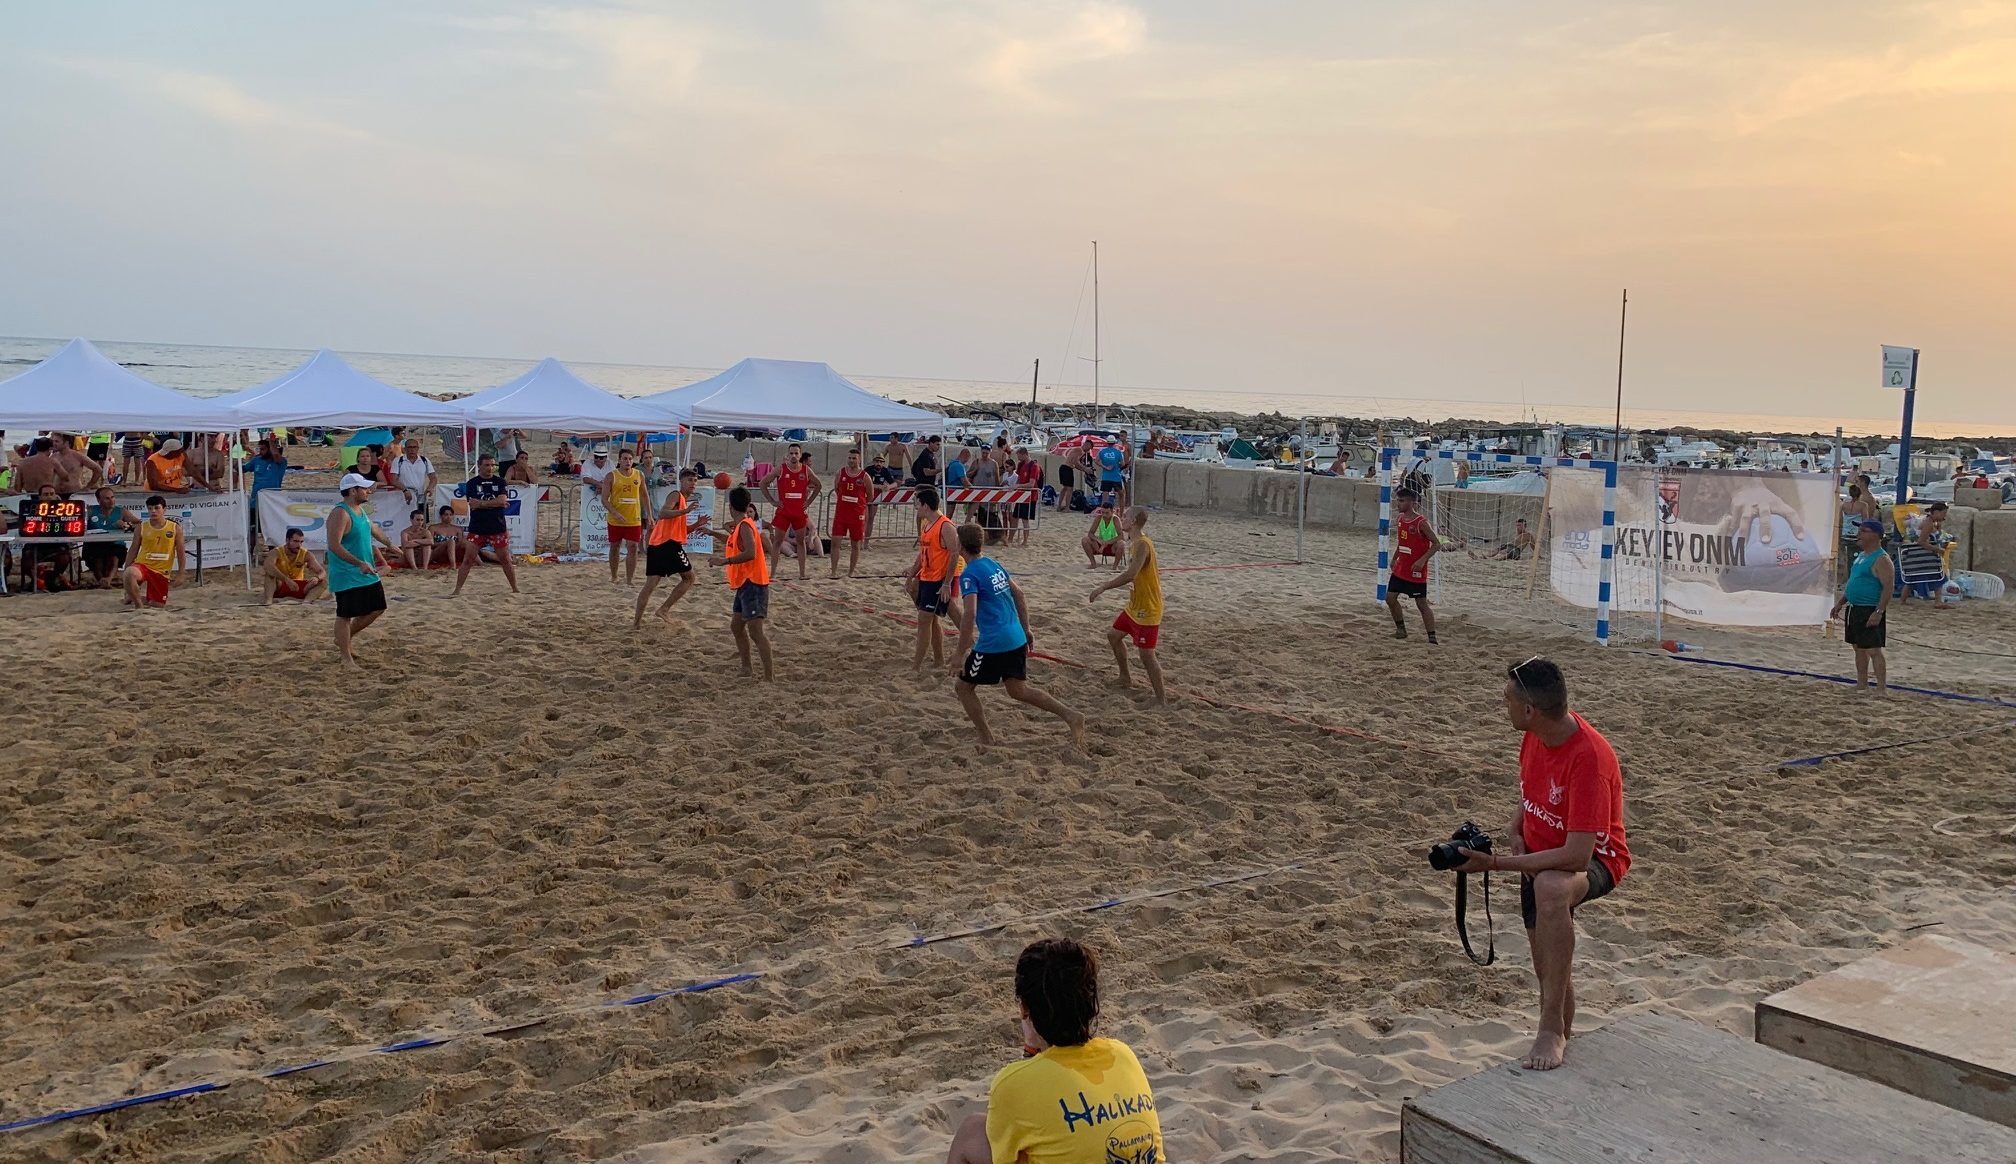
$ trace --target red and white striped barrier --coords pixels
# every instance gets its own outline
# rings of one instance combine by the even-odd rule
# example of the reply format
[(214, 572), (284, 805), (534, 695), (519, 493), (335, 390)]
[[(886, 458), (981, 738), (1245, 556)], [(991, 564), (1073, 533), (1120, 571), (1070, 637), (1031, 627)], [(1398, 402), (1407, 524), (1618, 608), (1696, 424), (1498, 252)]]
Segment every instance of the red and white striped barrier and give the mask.
[[(975, 503), (989, 505), (999, 504), (1036, 503), (1040, 501), (1040, 488), (1032, 485), (998, 487), (955, 487), (940, 490), (941, 504)], [(914, 502), (919, 486), (900, 486), (881, 489), (874, 494), (872, 501), (877, 504), (894, 504)]]

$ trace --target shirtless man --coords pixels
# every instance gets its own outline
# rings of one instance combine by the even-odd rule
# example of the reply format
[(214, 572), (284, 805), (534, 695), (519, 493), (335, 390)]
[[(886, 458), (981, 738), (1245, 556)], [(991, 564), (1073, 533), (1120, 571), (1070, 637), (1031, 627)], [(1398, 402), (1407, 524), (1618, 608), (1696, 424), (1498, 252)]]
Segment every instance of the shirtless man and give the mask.
[(1126, 512), (1126, 525), (1130, 546), (1126, 570), (1091, 590), (1087, 603), (1095, 603), (1101, 594), (1124, 585), (1131, 586), (1128, 603), (1109, 630), (1107, 638), (1118, 667), (1122, 688), (1133, 687), (1125, 648), (1130, 639), (1134, 643), (1157, 704), (1167, 702), (1158, 655), (1159, 631), (1164, 611), (1157, 556), (1154, 545), (1144, 532), (1149, 515), (1146, 507), (1134, 506)]
[(858, 448), (849, 450), (846, 467), (837, 473), (834, 487), (835, 501), (831, 531), (833, 551), (830, 555), (830, 577), (837, 578), (839, 574), (839, 546), (844, 539), (849, 545), (848, 577), (855, 576), (862, 545), (867, 533), (867, 514), (875, 486), (861, 464), (861, 453)]
[(646, 558), (646, 581), (635, 605), (632, 630), (638, 629), (651, 596), (661, 579), (676, 576), (679, 580), (657, 612), (657, 617), (671, 627), (670, 611), (689, 591), (693, 584), (693, 571), (686, 552), (687, 538), (705, 531), (710, 518), (704, 514), (694, 516), (694, 499), (698, 484), (698, 473), (689, 467), (679, 473), (679, 488), (668, 495), (647, 535)]
[(772, 555), (781, 556), (786, 538), (796, 533), (795, 553), (801, 582), (807, 577), (807, 560), (810, 555), (809, 545), (814, 535), (810, 532), (809, 509), (821, 491), (821, 481), (805, 461), (803, 446), (794, 442), (788, 447), (786, 464), (763, 481), (762, 495), (773, 507), (769, 530)]
[(898, 482), (906, 477), (910, 456), (910, 447), (900, 439), (898, 435), (893, 433), (883, 449), (878, 459), (895, 473)]
[(1515, 534), (1512, 541), (1493, 548), (1490, 552), (1481, 555), (1473, 551), (1469, 551), (1469, 556), (1474, 559), (1483, 560), (1508, 560), (1515, 561), (1530, 557), (1537, 546), (1537, 541), (1532, 533), (1528, 530), (1526, 520), (1521, 518), (1515, 520)]
[(11, 490), (33, 496), (39, 495), (43, 485), (55, 486), (61, 494), (67, 482), (63, 462), (52, 451), (52, 442), (47, 438), (37, 438), (30, 445), (30, 455), (14, 463), (14, 475)]

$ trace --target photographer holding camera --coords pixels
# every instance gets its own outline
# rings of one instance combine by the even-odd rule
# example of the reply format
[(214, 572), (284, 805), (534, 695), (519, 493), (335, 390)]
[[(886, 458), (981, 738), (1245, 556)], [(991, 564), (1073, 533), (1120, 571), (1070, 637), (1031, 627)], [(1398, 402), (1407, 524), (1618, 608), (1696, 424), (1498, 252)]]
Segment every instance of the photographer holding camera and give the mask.
[(1537, 655), (1508, 669), (1503, 695), (1510, 725), (1524, 733), (1520, 753), (1521, 803), (1500, 854), (1457, 846), (1464, 859), (1457, 872), (1507, 871), (1522, 874), (1521, 905), (1541, 992), (1540, 1029), (1522, 1067), (1550, 1071), (1563, 1063), (1576, 1009), (1570, 976), (1575, 940), (1572, 912), (1579, 905), (1610, 893), (1631, 864), (1625, 837), (1620, 763), (1610, 745), (1586, 720), (1569, 710), (1567, 685), (1558, 665)]

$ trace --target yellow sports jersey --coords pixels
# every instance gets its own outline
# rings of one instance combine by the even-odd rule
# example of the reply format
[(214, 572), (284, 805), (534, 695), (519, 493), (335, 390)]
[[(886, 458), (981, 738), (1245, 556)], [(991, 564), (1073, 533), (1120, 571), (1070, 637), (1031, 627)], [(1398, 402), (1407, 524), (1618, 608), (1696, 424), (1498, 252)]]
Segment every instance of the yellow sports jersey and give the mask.
[(297, 582), (305, 581), (307, 574), (307, 564), (310, 553), (305, 547), (298, 552), (291, 552), (283, 545), (276, 552), (276, 568), (287, 579)]
[(1137, 541), (1146, 550), (1146, 558), (1134, 579), (1129, 600), (1124, 612), (1138, 626), (1158, 626), (1163, 618), (1164, 605), (1159, 579), (1158, 561), (1154, 544), (1145, 534), (1138, 534)]
[(627, 472), (618, 468), (609, 475), (608, 524), (626, 527), (642, 525), (642, 502), (644, 490), (644, 479), (641, 471), (633, 469)]
[(176, 523), (170, 520), (157, 527), (150, 521), (141, 525), (137, 559), (137, 563), (164, 574), (170, 572), (174, 558), (173, 550), (177, 529)]
[(1001, 1069), (991, 1083), (987, 1111), (987, 1132), (994, 1161), (1021, 1164), (1163, 1164), (1162, 1135), (1151, 1091), (1135, 1055), (1126, 1044), (1109, 1038), (1096, 1038), (1076, 1047), (1054, 1047)]

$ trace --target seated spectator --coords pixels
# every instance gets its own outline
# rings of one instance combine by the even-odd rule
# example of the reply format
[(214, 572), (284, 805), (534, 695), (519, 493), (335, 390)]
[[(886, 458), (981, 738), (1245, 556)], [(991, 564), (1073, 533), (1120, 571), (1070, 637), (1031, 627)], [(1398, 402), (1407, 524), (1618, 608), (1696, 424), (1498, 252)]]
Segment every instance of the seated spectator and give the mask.
[(430, 567), (434, 542), (432, 527), (428, 524), (426, 508), (422, 507), (413, 510), (410, 516), (409, 525), (401, 531), (399, 545), (401, 562), (406, 568), (424, 571)]
[(158, 493), (188, 493), (196, 486), (181, 439), (170, 438), (162, 443), (158, 451), (146, 459), (144, 487)]
[(453, 521), (454, 511), (452, 506), (444, 505), (439, 507), (437, 521), (429, 527), (433, 546), (433, 559), (443, 562), (452, 568), (459, 569), (464, 558), (470, 551), (470, 547), (463, 535), (463, 529)]
[[(100, 487), (96, 493), (96, 503), (87, 510), (87, 533), (131, 533), (139, 524), (140, 517), (118, 505), (114, 491), (108, 487)], [(91, 573), (93, 588), (106, 589), (117, 585), (119, 570), (125, 563), (126, 547), (125, 543), (93, 542), (83, 546), (83, 561)]]
[(1124, 559), (1120, 551), (1122, 536), (1114, 493), (1100, 494), (1099, 505), (1093, 510), (1091, 526), (1081, 542), (1081, 548), (1088, 558), (1088, 568), (1098, 568), (1102, 557), (1113, 558), (1116, 570)]
[(265, 604), (272, 605), (277, 598), (306, 602), (326, 596), (326, 574), (322, 565), (305, 546), (304, 530), (290, 527), (285, 532), (283, 544), (270, 549), (262, 564), (262, 585)]
[(507, 483), (512, 484), (530, 485), (536, 483), (536, 477), (530, 461), (530, 451), (521, 448), (514, 459), (506, 468), (503, 475)]
[(1021, 1017), (1024, 1058), (999, 1070), (990, 1084), (986, 1113), (964, 1120), (952, 1142), (947, 1164), (1041, 1161), (1045, 1164), (1163, 1164), (1163, 1137), (1151, 1088), (1132, 1049), (1116, 1039), (1091, 1036), (1099, 1011), (1097, 960), (1090, 950), (1069, 939), (1045, 939), (1028, 946), (1017, 959), (1014, 984)]
[(580, 464), (570, 443), (563, 440), (556, 450), (553, 461), (549, 466), (549, 472), (558, 476), (571, 476), (578, 475), (580, 471)]
[(1495, 547), (1487, 553), (1481, 555), (1474, 551), (1469, 551), (1470, 558), (1482, 560), (1505, 560), (1516, 561), (1531, 555), (1537, 547), (1537, 540), (1527, 527), (1526, 519), (1516, 519), (1514, 538), (1509, 542)]

